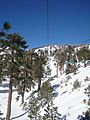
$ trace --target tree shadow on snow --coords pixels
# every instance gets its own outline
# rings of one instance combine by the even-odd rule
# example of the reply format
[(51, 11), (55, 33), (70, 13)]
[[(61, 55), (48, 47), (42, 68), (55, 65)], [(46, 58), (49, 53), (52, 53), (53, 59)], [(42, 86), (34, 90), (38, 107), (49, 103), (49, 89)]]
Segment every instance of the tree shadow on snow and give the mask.
[(60, 85), (61, 84), (56, 84), (52, 86), (54, 89), (57, 89)]
[(57, 75), (55, 75), (51, 77), (48, 79), (51, 81), (55, 80), (54, 79), (55, 77), (56, 79)]
[[(0, 90), (0, 94), (7, 93), (8, 93), (8, 92), (7, 88), (6, 90)], [(14, 88), (13, 92), (17, 91), (15, 90)]]
[(58, 92), (54, 92), (53, 94), (52, 92), (52, 95), (54, 98), (58, 96)]
[(57, 97), (58, 96), (58, 92), (56, 90), (60, 85), (61, 84), (56, 84), (52, 86), (55, 92), (53, 94), (54, 97)]
[(8, 83), (4, 83), (0, 85), (0, 87), (8, 88), (9, 86), (9, 84)]

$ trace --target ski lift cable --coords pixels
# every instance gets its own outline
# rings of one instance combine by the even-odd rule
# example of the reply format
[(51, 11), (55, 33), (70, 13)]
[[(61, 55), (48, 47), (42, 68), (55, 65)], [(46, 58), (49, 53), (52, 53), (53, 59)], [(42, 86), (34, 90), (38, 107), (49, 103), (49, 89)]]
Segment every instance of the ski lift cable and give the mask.
[(47, 47), (49, 44), (49, 4), (48, 0), (46, 0), (46, 35), (47, 43)]

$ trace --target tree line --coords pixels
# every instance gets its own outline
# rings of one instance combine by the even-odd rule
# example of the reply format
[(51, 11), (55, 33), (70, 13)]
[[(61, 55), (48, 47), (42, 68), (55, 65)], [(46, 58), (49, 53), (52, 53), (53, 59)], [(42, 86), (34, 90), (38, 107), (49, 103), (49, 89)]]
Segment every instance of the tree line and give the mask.
[[(67, 74), (72, 73), (76, 74), (76, 72), (79, 66), (77, 66), (77, 62), (78, 63), (82, 62), (84, 65), (85, 68), (86, 66), (86, 61), (89, 60), (90, 60), (90, 52), (89, 45), (85, 45), (75, 46), (69, 45), (67, 46), (62, 49), (57, 50), (54, 54), (55, 62), (56, 60), (57, 75), (58, 77), (58, 73), (60, 70), (60, 74), (65, 73)], [(66, 68), (64, 68), (64, 65), (66, 65)]]

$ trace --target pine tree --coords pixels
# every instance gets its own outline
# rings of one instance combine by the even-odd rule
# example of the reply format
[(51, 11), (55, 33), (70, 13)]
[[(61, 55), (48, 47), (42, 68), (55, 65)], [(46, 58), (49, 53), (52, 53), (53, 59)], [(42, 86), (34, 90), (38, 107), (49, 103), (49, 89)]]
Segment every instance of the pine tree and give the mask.
[(6, 30), (8, 30), (12, 28), (8, 21), (5, 21), (3, 25), (3, 29)]
[[(7, 72), (10, 77), (9, 86), (9, 92), (8, 101), (8, 105), (6, 119), (7, 120), (11, 119), (10, 118), (11, 106), (12, 92), (12, 87), (14, 83), (14, 82), (18, 80), (17, 76), (20, 75), (17, 73), (21, 72), (19, 70), (18, 58), (20, 58), (20, 55), (21, 57), (23, 50), (24, 52), (25, 47), (26, 48), (28, 47), (24, 44), (26, 44), (26, 40), (25, 42), (22, 37), (17, 34), (11, 34), (6, 37), (7, 39), (8, 41), (9, 39), (9, 46), (8, 46), (11, 53), (6, 55), (9, 55), (7, 56), (6, 56), (7, 64), (6, 64), (8, 72), (7, 70)], [(7, 61), (7, 57), (10, 57), (8, 59)]]
[(4, 78), (3, 77), (3, 64), (2, 57), (3, 59), (3, 54), (5, 54), (3, 51), (6, 47), (2, 45), (2, 41), (4, 44), (5, 40), (4, 42), (5, 38), (5, 37), (7, 33), (7, 31), (11, 29), (11, 24), (10, 26), (9, 22), (5, 21), (3, 24), (2, 28), (0, 30), (0, 84)]
[(30, 119), (31, 120), (40, 120), (40, 115), (41, 117), (40, 113), (40, 110), (41, 106), (40, 101), (38, 99), (38, 95), (36, 98), (35, 95), (34, 95), (30, 98), (29, 102), (28, 111), (28, 116)]
[(44, 67), (46, 64), (47, 60), (45, 59), (47, 59), (45, 55), (44, 57), (41, 53), (40, 55), (36, 55), (35, 59), (33, 61), (33, 69), (32, 67), (33, 75), (33, 79), (37, 80), (38, 86), (38, 90), (40, 90), (41, 85), (41, 81), (45, 73), (45, 68)]
[[(53, 115), (54, 117), (58, 114), (59, 115), (57, 112), (57, 107), (54, 107), (52, 103), (53, 103), (53, 101), (54, 95), (53, 97), (54, 90), (49, 81), (50, 80), (43, 82), (41, 87), (40, 91), (36, 92), (35, 93), (31, 95), (29, 102), (29, 104), (27, 108), (28, 108), (28, 116), (30, 119), (31, 120), (41, 120), (41, 118), (45, 119), (44, 118), (46, 117), (42, 117), (42, 114), (41, 116), (41, 111), (45, 106), (49, 105), (49, 104), (53, 106), (53, 111), (55, 112), (51, 113), (55, 115)], [(51, 107), (50, 108), (51, 110)]]
[(52, 99), (48, 104), (49, 105), (45, 108), (47, 109), (44, 109), (45, 112), (43, 118), (42, 116), (42, 120), (60, 120), (61, 118), (60, 119), (61, 114), (59, 114), (57, 108), (58, 110), (58, 108), (54, 106)]
[(51, 70), (49, 64), (45, 70), (45, 73), (46, 77), (51, 75)]
[[(15, 33), (11, 34), (3, 34), (1, 37), (0, 42), (0, 46), (3, 53), (4, 54), (0, 54), (0, 57), (2, 65), (3, 76), (1, 76), (1, 79), (6, 76), (9, 77), (10, 81), (9, 79), (9, 86), (8, 99), (7, 112), (6, 116), (6, 120), (10, 120), (11, 110), (12, 93), (12, 87), (18, 79), (20, 72), (19, 68), (20, 68), (19, 60), (20, 60), (23, 54), (23, 53), (28, 46), (26, 45), (27, 43), (19, 34)], [(7, 30), (11, 27), (6, 23), (5, 22), (4, 27)]]
[(20, 77), (20, 79), (17, 84), (17, 86), (16, 84), (18, 92), (22, 97), (22, 105), (24, 102), (24, 96), (25, 92), (28, 92), (32, 89), (30, 88), (34, 88), (36, 81), (34, 78), (33, 74), (34, 70), (33, 72), (34, 68), (33, 70), (34, 66), (33, 63), (36, 58), (37, 54), (32, 51), (26, 51), (23, 56), (22, 60), (21, 61), (21, 68), (20, 69), (21, 73), (19, 79)]
[(79, 61), (83, 61), (85, 66), (86, 59), (87, 60), (90, 60), (90, 51), (88, 47), (86, 46), (87, 47), (79, 48), (81, 49), (77, 51), (77, 56), (79, 60)]
[(20, 69), (21, 73), (19, 79), (20, 77), (20, 79), (17, 84), (17, 89), (20, 96), (21, 94), (22, 98), (22, 105), (24, 102), (24, 93), (30, 91), (32, 87), (33, 89), (36, 83), (38, 84), (38, 90), (40, 90), (41, 82), (41, 80), (44, 74), (44, 65), (46, 64), (46, 60), (44, 56), (38, 55), (37, 52), (36, 54), (34, 50), (28, 50), (30, 51), (26, 51), (23, 58), (22, 58), (21, 62), (22, 64)]
[(41, 99), (41, 106), (44, 107), (47, 103), (51, 102), (50, 101), (54, 96), (54, 89), (51, 85), (48, 79), (47, 81), (43, 82), (40, 90), (38, 94), (39, 94), (39, 98)]
[(63, 71), (64, 73), (64, 64), (66, 60), (67, 56), (66, 50), (61, 50), (63, 51), (57, 51), (55, 55), (55, 59), (57, 64), (56, 67), (57, 65), (57, 77), (58, 75), (58, 68), (60, 71), (60, 75)]
[(77, 69), (75, 64), (68, 63), (70, 64), (67, 64), (67, 67), (65, 73), (66, 71), (66, 74), (72, 73), (76, 74), (76, 71)]

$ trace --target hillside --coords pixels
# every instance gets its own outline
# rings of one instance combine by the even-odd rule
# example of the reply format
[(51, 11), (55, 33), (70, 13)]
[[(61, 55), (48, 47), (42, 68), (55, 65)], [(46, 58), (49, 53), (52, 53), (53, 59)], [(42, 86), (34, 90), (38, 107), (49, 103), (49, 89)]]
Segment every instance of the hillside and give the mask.
[[(85, 93), (85, 89), (87, 88), (90, 83), (90, 64), (87, 64), (85, 67), (83, 62), (78, 62), (79, 66), (75, 74), (74, 73), (70, 73), (66, 75), (65, 70), (61, 75), (60, 72), (57, 78), (57, 69), (55, 65), (56, 62), (53, 55), (49, 55), (48, 57), (49, 57), (48, 65), (50, 66), (51, 71), (51, 75), (49, 77), (51, 84), (54, 88), (57, 95), (54, 99), (54, 105), (58, 107), (58, 111), (63, 119), (61, 120), (77, 120), (78, 116), (78, 115), (82, 115), (82, 113), (86, 111), (88, 107), (87, 103), (88, 101), (88, 97)], [(18, 95), (16, 90), (17, 89), (13, 88), (12, 111), (11, 118), (18, 116), (19, 117), (15, 120), (27, 120), (31, 119), (27, 117), (28, 115), (28, 113), (22, 109), (24, 107), (21, 104), (21, 98), (17, 101), (16, 99)], [(3, 81), (1, 85), (0, 86), (0, 109), (2, 114), (1, 117), (4, 118), (6, 113), (7, 107), (8, 88), (8, 81)], [(28, 102), (29, 99), (28, 98), (34, 90), (33, 88), (32, 91), (25, 93), (25, 102)], [(75, 85), (75, 81), (78, 81), (79, 85), (77, 83), (77, 86), (73, 86)], [(55, 52), (55, 46), (53, 49), (52, 47), (52, 51)], [(46, 80), (47, 82), (47, 78), (43, 78), (45, 82)], [(65, 64), (64, 67), (66, 67)], [(38, 86), (34, 87), (37, 88), (37, 87)], [(41, 48), (44, 49), (46, 48)], [(57, 45), (56, 47), (57, 48)], [(20, 115), (22, 116), (19, 116)]]

